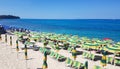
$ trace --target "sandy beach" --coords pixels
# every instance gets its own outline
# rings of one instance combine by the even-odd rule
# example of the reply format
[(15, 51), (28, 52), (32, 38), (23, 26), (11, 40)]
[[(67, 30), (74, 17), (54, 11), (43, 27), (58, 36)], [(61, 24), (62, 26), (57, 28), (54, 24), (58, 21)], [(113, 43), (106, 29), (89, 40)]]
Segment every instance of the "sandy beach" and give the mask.
[[(2, 35), (2, 40), (0, 42), (0, 65), (1, 69), (42, 69), (43, 59), (43, 53), (42, 53), (39, 51), (34, 51), (30, 49), (28, 51), (28, 59), (26, 64), (26, 60), (24, 58), (24, 50), (22, 50), (20, 49), (19, 53), (17, 53), (16, 48), (16, 46), (15, 42), (17, 38), (15, 35), (11, 35), (10, 36), (14, 37), (13, 38), (13, 43), (12, 41), (13, 45), (11, 46), (10, 47), (9, 36), (8, 34), (7, 38), (9, 39), (7, 41), (9, 42), (5, 43), (4, 35)], [(71, 67), (67, 67), (65, 63), (65, 60), (64, 62), (60, 62), (56, 60), (48, 55), (47, 64), (48, 62), (48, 69), (75, 69)], [(82, 62), (80, 63), (85, 63), (85, 61), (88, 61), (88, 69), (93, 69), (94, 64), (95, 65), (99, 65), (100, 67), (100, 60), (96, 61), (90, 60), (82, 57), (82, 54), (81, 54), (79, 55), (78, 55), (76, 60)], [(70, 57), (72, 60), (71, 56), (71, 52), (70, 54), (67, 50), (63, 50), (63, 49), (58, 52), (58, 53), (66, 57)], [(113, 65), (109, 64), (107, 64), (106, 68), (109, 69), (119, 69), (120, 67), (118, 66)], [(85, 51), (85, 50), (78, 48), (76, 49), (81, 52), (81, 53)], [(35, 44), (42, 47), (44, 45), (41, 43), (37, 43)], [(19, 43), (19, 47), (24, 46), (22, 43)], [(46, 47), (50, 47), (49, 45)], [(100, 54), (95, 54), (98, 55)], [(94, 53), (93, 51), (92, 53)]]

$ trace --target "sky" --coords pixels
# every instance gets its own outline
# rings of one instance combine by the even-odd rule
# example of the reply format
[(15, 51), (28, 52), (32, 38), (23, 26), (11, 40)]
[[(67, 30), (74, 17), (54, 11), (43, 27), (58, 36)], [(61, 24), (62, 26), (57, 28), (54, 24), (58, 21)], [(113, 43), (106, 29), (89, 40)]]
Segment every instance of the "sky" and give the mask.
[(120, 19), (120, 0), (0, 0), (0, 15), (14, 15), (22, 17), (20, 18), (24, 18), (41, 19)]

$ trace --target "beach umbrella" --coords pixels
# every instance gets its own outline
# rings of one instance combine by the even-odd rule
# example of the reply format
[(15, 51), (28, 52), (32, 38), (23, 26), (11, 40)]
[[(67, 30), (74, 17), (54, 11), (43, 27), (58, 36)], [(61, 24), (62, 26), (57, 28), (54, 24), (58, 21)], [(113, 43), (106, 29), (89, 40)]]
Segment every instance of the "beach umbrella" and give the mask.
[(12, 46), (12, 36), (10, 36), (10, 46)]
[(86, 61), (85, 64), (84, 69), (88, 69), (88, 61)]
[(42, 68), (44, 69), (48, 68), (47, 61), (47, 52), (45, 51), (44, 53), (43, 64)]
[(59, 48), (58, 44), (55, 45), (56, 51), (57, 52), (59, 52), (60, 48)]
[(19, 49), (18, 40), (16, 40), (16, 50), (18, 53)]
[(1, 36), (1, 32), (0, 35), (0, 40), (2, 40)]
[(26, 63), (26, 69), (27, 69), (27, 61), (28, 57), (27, 50), (27, 45), (25, 45), (24, 49), (25, 53), (25, 57)]
[(112, 39), (108, 38), (105, 38), (103, 39), (105, 43), (106, 42), (108, 44), (113, 43)]
[(26, 43), (24, 48), (26, 49), (24, 49), (25, 53), (25, 59), (26, 61), (28, 57), (27, 54), (27, 46)]
[(118, 46), (112, 45), (114, 46), (108, 46), (104, 47), (104, 50), (110, 52), (114, 53), (114, 55), (113, 59), (115, 59), (115, 55), (118, 54), (120, 55), (120, 47)]
[(105, 51), (106, 51), (114, 53), (120, 53), (120, 47), (118, 46), (114, 46), (116, 45), (110, 46), (108, 45), (103, 48)]
[(7, 44), (7, 34), (5, 34), (5, 41)]
[(19, 47), (18, 44), (18, 40), (16, 40), (16, 45), (17, 57), (18, 58)]
[(108, 64), (106, 62), (106, 58), (107, 52), (103, 50), (102, 50), (102, 56), (101, 63), (102, 67), (104, 67)]
[(88, 47), (88, 48), (97, 49), (97, 47), (100, 45), (96, 43), (85, 43), (84, 45)]
[(114, 45), (120, 47), (120, 42), (118, 42)]
[(109, 38), (105, 38), (102, 40), (112, 40)]
[(34, 35), (31, 37), (29, 38), (32, 39), (36, 41), (39, 41), (37, 40), (41, 37), (38, 35)]
[(77, 56), (76, 52), (77, 54), (76, 47), (73, 47), (72, 52), (72, 56), (75, 61), (77, 57)]
[(15, 32), (13, 33), (19, 37), (27, 35), (26, 33), (22, 32)]

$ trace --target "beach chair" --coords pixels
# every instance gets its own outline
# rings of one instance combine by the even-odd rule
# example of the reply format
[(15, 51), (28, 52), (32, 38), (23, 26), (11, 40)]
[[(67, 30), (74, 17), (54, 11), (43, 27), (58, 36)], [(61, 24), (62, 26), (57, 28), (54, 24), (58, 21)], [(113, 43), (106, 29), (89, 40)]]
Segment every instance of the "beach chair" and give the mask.
[(51, 45), (52, 49), (56, 50), (54, 49), (56, 49), (54, 45)]
[(68, 52), (71, 52), (72, 50), (72, 48), (68, 47)]
[(56, 60), (59, 60), (61, 56), (59, 53), (56, 57)]
[(53, 57), (55, 56), (55, 53), (52, 51), (51, 50), (50, 56)]
[(94, 60), (95, 59), (95, 55), (94, 54), (90, 54), (89, 59)]
[(96, 55), (92, 54), (91, 59), (94, 60), (95, 60), (95, 56)]
[(115, 59), (114, 62), (115, 65), (120, 65), (120, 59)]
[(113, 58), (111, 57), (107, 57), (107, 61), (105, 62), (112, 64), (113, 60)]
[(65, 59), (65, 57), (59, 54), (58, 54), (56, 58), (56, 60), (61, 61), (59, 60)]
[(80, 69), (82, 65), (83, 64), (77, 61), (74, 61), (72, 67), (79, 69)]
[(66, 57), (61, 55), (60, 56), (59, 60), (66, 59)]
[(84, 52), (82, 55), (83, 57), (88, 58), (89, 54), (90, 53)]
[(84, 51), (82, 55), (83, 57), (88, 53), (85, 52)]
[(50, 50), (49, 50), (45, 48), (43, 49), (43, 53), (48, 52), (46, 53), (50, 54)]
[(54, 58), (57, 59), (55, 58), (59, 58), (60, 55), (57, 53), (56, 52)]
[(102, 69), (102, 67), (95, 65), (93, 69)]
[(67, 66), (72, 66), (73, 62), (73, 60), (69, 58), (67, 58), (66, 61)]
[(88, 53), (88, 54), (87, 58), (90, 59), (91, 59), (91, 55), (93, 54)]

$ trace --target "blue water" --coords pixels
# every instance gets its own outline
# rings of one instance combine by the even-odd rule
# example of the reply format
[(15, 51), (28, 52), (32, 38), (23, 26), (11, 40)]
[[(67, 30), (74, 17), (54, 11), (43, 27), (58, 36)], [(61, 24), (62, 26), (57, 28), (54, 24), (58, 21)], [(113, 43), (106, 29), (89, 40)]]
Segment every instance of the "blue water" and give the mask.
[(115, 41), (120, 41), (120, 20), (116, 20), (108, 19), (107, 20), (103, 19), (78, 19), (74, 20), (76, 19), (70, 20), (60, 20), (50, 19), (52, 20), (48, 19), (15, 19), (11, 20), (0, 20), (0, 24), (10, 26), (16, 27), (29, 29), (33, 31), (44, 32), (51, 32), (63, 34), (68, 34), (79, 35), (81, 37), (86, 36), (90, 38), (97, 38), (101, 39), (106, 38), (110, 38)]

